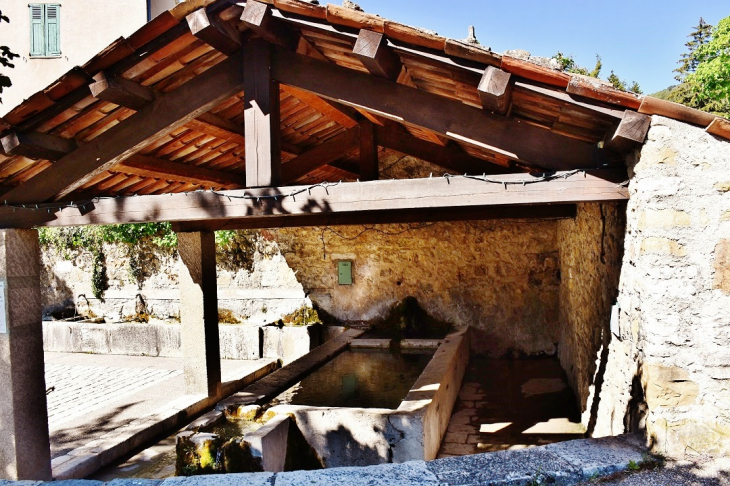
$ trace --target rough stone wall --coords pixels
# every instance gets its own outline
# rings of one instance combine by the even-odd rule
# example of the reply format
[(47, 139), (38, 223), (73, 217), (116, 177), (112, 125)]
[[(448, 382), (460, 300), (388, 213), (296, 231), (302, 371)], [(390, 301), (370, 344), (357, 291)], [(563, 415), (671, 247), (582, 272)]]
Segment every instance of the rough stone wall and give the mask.
[[(611, 309), (616, 302), (623, 247), (625, 224), (625, 204), (578, 204), (576, 219), (560, 221), (558, 232), (561, 274), (560, 293), (560, 340), (558, 356), (579, 402), (584, 424), (591, 432), (595, 427), (597, 403), (594, 398), (603, 386), (604, 371), (600, 365), (609, 341)], [(598, 393), (602, 397), (608, 394)]]
[[(669, 455), (730, 453), (730, 287), (728, 267), (730, 260), (730, 142), (713, 137), (702, 130), (670, 119), (654, 116), (648, 139), (639, 156), (628, 163), (631, 177), (624, 262), (622, 269), (619, 302), (621, 308), (619, 324), (621, 340), (616, 339), (616, 347), (623, 349), (609, 357), (609, 364), (617, 370), (608, 379), (614, 383), (633, 382), (633, 400), (627, 404), (616, 401), (614, 409), (603, 411), (614, 416), (629, 414), (627, 425), (645, 425), (648, 438), (656, 450)], [(638, 375), (630, 366), (621, 371), (621, 361), (632, 361), (634, 356), (640, 367)], [(643, 424), (641, 410), (646, 411)]]
[[(509, 354), (555, 354), (558, 338), (558, 272), (557, 221), (485, 221), (444, 223), (428, 225), (385, 225), (373, 227), (306, 228), (256, 232), (251, 238), (255, 243), (250, 262), (243, 261), (238, 265), (219, 265), (218, 276), (220, 306), (229, 310), (236, 319), (248, 322), (272, 322), (311, 301), (337, 320), (353, 323), (383, 318), (392, 305), (412, 295), (435, 318), (460, 326), (471, 325), (475, 330), (473, 342), (477, 352), (498, 356)], [(179, 316), (175, 254), (146, 248), (146, 274), (141, 289), (129, 278), (127, 249), (109, 246), (105, 248), (110, 284), (104, 303), (91, 297), (90, 278), (91, 258), (85, 253), (74, 254), (69, 261), (51, 251), (44, 252), (44, 304), (50, 309), (55, 304), (72, 298), (79, 307), (115, 322), (134, 315), (138, 293), (144, 299), (149, 313), (162, 319)], [(337, 283), (337, 263), (341, 260), (352, 260), (354, 285), (342, 286)]]

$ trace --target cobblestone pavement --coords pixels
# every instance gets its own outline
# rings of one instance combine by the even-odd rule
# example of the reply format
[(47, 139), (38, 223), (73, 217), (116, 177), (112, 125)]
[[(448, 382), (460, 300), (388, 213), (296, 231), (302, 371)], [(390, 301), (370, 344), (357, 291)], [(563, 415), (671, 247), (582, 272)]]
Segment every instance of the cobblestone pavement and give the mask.
[[(45, 353), (48, 408), (52, 457), (58, 457), (136, 419), (148, 415), (185, 395), (182, 358), (138, 357), (63, 353)], [(224, 382), (238, 379), (261, 367), (271, 360), (246, 361), (222, 360), (221, 364)]]
[(442, 458), (506, 450), (514, 450), (563, 441), (582, 438), (584, 434), (574, 396), (565, 379), (565, 375), (556, 359), (512, 360), (492, 360), (475, 358), (469, 363), (460, 393), (438, 456)]

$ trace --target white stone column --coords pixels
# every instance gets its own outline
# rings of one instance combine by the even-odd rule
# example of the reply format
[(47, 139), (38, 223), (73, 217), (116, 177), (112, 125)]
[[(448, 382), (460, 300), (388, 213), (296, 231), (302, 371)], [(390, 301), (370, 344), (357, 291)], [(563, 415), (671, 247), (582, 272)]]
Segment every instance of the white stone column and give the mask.
[(19, 480), (51, 480), (51, 466), (42, 333), (42, 313), (40, 287), (40, 254), (37, 230), (0, 230), (0, 297), (3, 301), (0, 305), (0, 479)]
[(211, 397), (219, 396), (221, 392), (220, 350), (218, 328), (218, 314), (215, 243), (214, 233), (210, 232), (178, 233), (178, 252), (180, 256), (179, 275), (180, 296), (181, 340), (186, 388), (188, 394), (206, 394)]

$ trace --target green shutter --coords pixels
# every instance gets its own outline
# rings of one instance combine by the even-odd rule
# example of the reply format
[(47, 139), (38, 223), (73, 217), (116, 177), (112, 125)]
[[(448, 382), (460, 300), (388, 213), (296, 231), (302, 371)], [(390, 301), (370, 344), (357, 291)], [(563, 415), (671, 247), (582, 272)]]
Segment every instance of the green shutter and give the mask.
[(29, 4), (30, 12), (30, 56), (44, 56), (46, 47), (44, 17), (44, 6), (37, 4)]
[(45, 5), (46, 15), (46, 56), (61, 56), (60, 35), (60, 5)]

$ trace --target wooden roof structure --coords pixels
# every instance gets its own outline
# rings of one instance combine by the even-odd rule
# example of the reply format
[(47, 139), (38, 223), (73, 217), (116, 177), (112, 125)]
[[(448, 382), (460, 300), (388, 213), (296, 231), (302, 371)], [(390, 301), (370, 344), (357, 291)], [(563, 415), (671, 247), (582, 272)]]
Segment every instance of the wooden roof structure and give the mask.
[[(662, 100), (620, 91), (597, 80), (558, 71), (366, 13), (333, 5), (321, 6), (301, 0), (188, 0), (149, 22), (128, 38), (119, 39), (84, 65), (74, 69), (0, 119), (2, 150), (0, 161), (0, 228), (172, 220), (180, 230), (482, 217), (570, 215), (575, 201), (626, 200), (624, 155), (644, 142), (652, 113), (703, 126), (715, 136), (730, 138), (730, 121)], [(442, 174), (475, 174), (480, 178), (378, 181), (378, 161), (388, 152), (408, 154), (443, 168)], [(560, 177), (536, 175), (557, 172)]]

